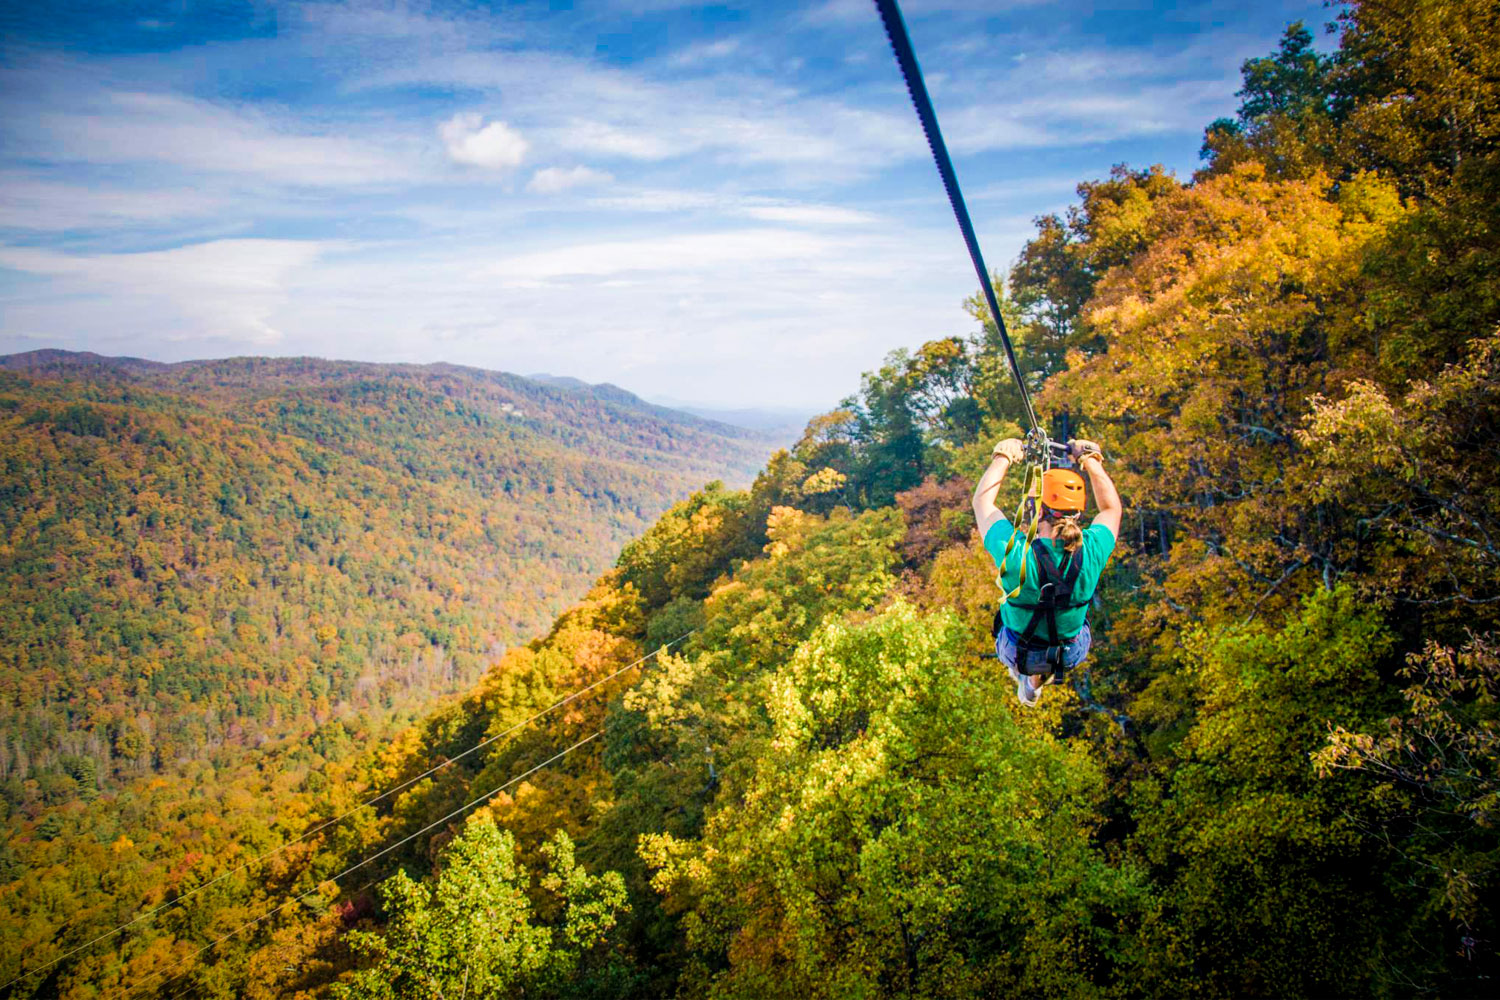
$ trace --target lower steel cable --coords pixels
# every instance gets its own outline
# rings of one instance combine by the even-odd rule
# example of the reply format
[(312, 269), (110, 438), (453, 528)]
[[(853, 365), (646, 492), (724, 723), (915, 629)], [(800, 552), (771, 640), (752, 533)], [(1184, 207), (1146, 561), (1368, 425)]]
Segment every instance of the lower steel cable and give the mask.
[[(603, 735), (601, 730), (577, 742), (553, 756), (477, 797), (417, 831), (346, 868), (337, 874), (322, 880), (314, 888), (294, 897), (201, 947), (195, 952), (169, 967), (167, 971), (187, 964), (221, 943), (281, 912), (301, 901), (320, 892), (323, 885), (338, 880), (434, 829), (567, 755)], [(123, 1000), (162, 973), (156, 972), (141, 983), (123, 989), (111, 1000)], [(187, 973), (186, 968), (160, 983), (162, 989)]]

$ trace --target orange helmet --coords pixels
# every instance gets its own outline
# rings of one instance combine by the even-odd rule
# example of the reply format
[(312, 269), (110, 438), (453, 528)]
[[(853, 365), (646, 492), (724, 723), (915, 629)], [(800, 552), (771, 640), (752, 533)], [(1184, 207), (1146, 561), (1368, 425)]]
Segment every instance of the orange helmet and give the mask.
[(1074, 471), (1066, 469), (1052, 469), (1043, 473), (1041, 484), (1041, 501), (1045, 508), (1062, 513), (1072, 514), (1084, 512), (1086, 502), (1086, 490), (1083, 478)]

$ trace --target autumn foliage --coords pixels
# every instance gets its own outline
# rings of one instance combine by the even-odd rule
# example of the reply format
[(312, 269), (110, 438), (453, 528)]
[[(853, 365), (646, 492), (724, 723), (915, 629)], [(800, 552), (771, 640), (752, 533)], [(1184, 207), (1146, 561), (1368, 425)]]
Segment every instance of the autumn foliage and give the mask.
[[(1240, 114), (1209, 125), (1197, 176), (1125, 167), (1081, 187), (1073, 211), (1043, 220), (1001, 290), (1041, 412), (1101, 442), (1128, 506), (1119, 545), (1090, 617), (1097, 647), (1084, 668), (1028, 711), (986, 651), (995, 573), (963, 513), (969, 485), (1018, 414), (991, 318), (971, 300), (975, 330), (895, 354), (742, 491), (711, 484), (657, 517), (545, 634), (500, 656), (465, 694), (380, 744), (351, 746), (348, 729), (320, 728), (321, 748), (274, 746), (221, 773), (199, 770), (201, 792), (166, 809), (135, 786), (80, 800), (89, 775), (75, 762), (67, 804), (30, 811), (0, 853), (2, 969), (17, 975), (224, 871), (212, 891), (11, 987), (11, 994), (85, 997), (120, 986), (146, 993), (423, 998), (456, 995), (618, 997), (1487, 996), (1499, 968), (1496, 702), (1500, 636), (1500, 478), (1500, 146), (1500, 17), (1492, 3), (1364, 0), (1340, 14), (1338, 51), (1320, 54), (1296, 24), (1275, 53), (1246, 63)], [(77, 411), (48, 402), (47, 433), (61, 442), (117, 426), (118, 411), (98, 400)], [(75, 620), (57, 636), (98, 657), (99, 629)], [(399, 792), (299, 841), (368, 795)], [(72, 906), (34, 904), (71, 879)], [(54, 554), (75, 561), (88, 551), (86, 530)], [(373, 517), (352, 501), (328, 531)], [(416, 486), (385, 516), (415, 518)], [(431, 538), (463, 552), (451, 525)], [(234, 865), (289, 844), (243, 874)], [(24, 653), (59, 657), (51, 638)], [(164, 564), (144, 548), (147, 580)]]

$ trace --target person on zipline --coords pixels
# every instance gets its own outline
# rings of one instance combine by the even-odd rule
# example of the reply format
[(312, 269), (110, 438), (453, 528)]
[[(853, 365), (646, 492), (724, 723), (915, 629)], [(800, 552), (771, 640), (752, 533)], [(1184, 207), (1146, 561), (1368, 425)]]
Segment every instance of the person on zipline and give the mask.
[[(1023, 706), (1035, 706), (1042, 684), (1057, 681), (1084, 660), (1090, 648), (1091, 633), (1086, 620), (1088, 607), (1118, 536), (1123, 512), (1122, 499), (1104, 468), (1099, 446), (1087, 440), (1069, 441), (1069, 450), (1075, 464), (1087, 472), (1099, 510), (1087, 530), (1078, 524), (1088, 499), (1083, 479), (1073, 470), (1053, 469), (1042, 474), (1040, 518), (1036, 539), (1027, 551), (1024, 525), (1012, 525), (997, 504), (998, 489), (1010, 466), (1023, 460), (1024, 446), (1020, 439), (1006, 439), (994, 446), (991, 463), (979, 481), (973, 497), (973, 507), (984, 546), (1002, 572), (998, 583), (1006, 594), (1021, 584), (1024, 557), (1024, 583), (1015, 599), (1004, 602), (996, 618), (996, 654), (1017, 684), (1017, 695)], [(1004, 556), (1015, 537), (1009, 560)]]

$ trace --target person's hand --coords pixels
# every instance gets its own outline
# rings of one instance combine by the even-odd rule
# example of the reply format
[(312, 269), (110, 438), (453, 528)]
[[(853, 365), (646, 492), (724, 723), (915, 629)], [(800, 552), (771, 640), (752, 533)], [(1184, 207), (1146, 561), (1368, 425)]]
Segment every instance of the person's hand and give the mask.
[(1021, 462), (1024, 456), (1024, 444), (1021, 439), (1009, 438), (996, 443), (992, 451), (992, 458), (1004, 457), (1012, 464)]
[(1074, 439), (1067, 442), (1072, 459), (1078, 461), (1089, 455), (1102, 458), (1102, 450), (1097, 443), (1083, 439)]

